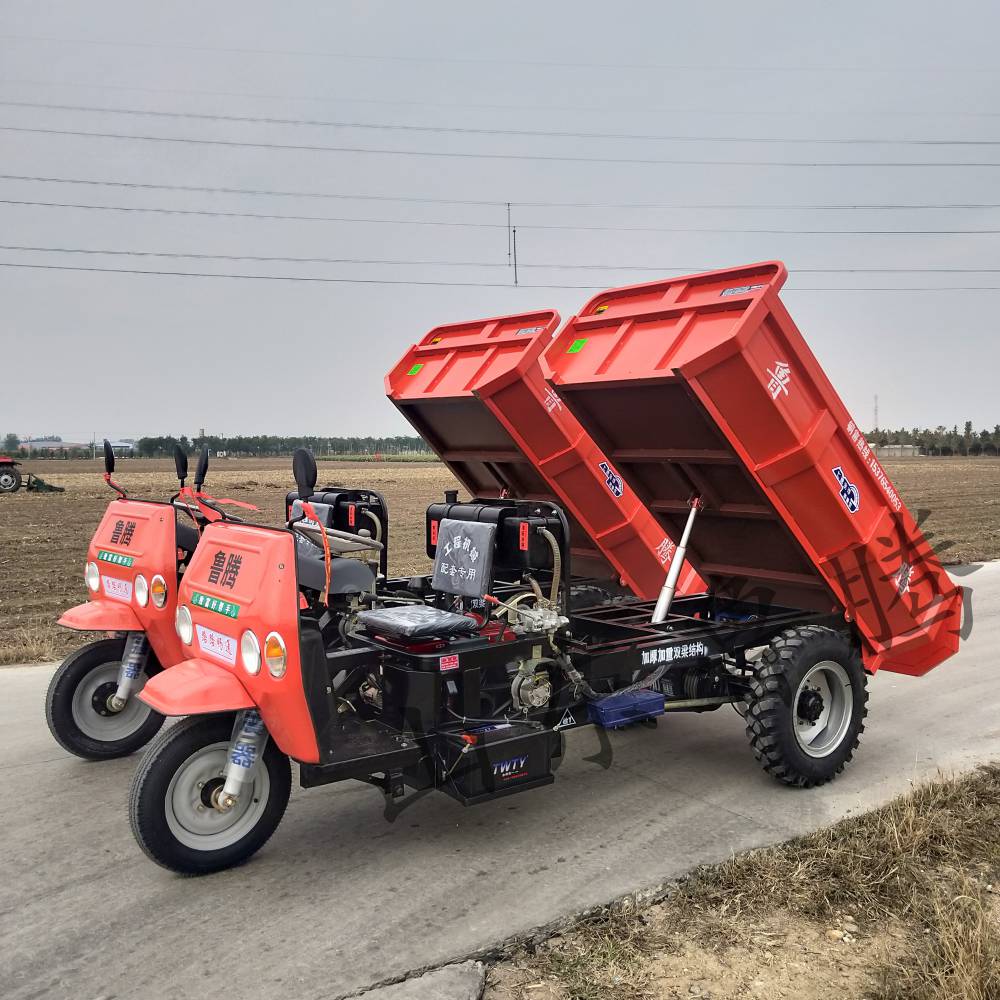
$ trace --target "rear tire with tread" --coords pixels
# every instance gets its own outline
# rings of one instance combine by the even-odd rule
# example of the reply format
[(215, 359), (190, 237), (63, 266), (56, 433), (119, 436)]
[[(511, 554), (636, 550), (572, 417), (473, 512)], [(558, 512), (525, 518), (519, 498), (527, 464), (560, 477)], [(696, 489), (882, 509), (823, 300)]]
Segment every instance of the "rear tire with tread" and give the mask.
[(0, 468), (0, 493), (16, 493), (22, 484), (22, 477), (20, 472), (15, 466), (4, 466)]
[[(844, 634), (822, 626), (808, 625), (787, 629), (773, 639), (757, 663), (746, 698), (746, 732), (756, 758), (766, 772), (779, 781), (796, 787), (809, 788), (831, 781), (852, 758), (864, 729), (868, 698), (867, 679), (859, 653)], [(797, 700), (808, 674), (822, 664), (829, 664), (831, 672), (841, 673), (849, 684), (844, 690), (845, 704), (842, 735), (835, 734), (830, 746), (818, 754), (805, 752), (795, 727), (804, 725)]]

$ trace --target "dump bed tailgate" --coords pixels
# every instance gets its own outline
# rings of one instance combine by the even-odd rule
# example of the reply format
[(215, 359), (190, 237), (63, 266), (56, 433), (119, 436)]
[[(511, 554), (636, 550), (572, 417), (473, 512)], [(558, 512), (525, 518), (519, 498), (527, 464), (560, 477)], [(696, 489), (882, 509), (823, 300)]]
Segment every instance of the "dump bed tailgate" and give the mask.
[[(386, 394), (474, 497), (499, 497), (504, 490), (513, 497), (555, 501), (565, 508), (571, 521), (575, 573), (608, 579), (619, 578), (638, 596), (652, 599), (661, 587), (675, 543), (618, 474), (543, 379), (538, 359), (560, 323), (558, 313), (545, 311), (442, 326), (431, 331), (405, 355), (386, 377)], [(678, 588), (685, 593), (702, 592), (705, 585), (689, 567)]]
[(778, 297), (787, 272), (780, 262), (772, 262), (607, 291), (596, 296), (563, 329), (544, 354), (543, 367), (551, 385), (670, 535), (677, 535), (694, 494), (707, 505), (696, 524), (687, 555), (715, 593), (820, 610), (838, 609), (858, 623), (867, 667), (922, 675), (957, 649), (963, 591), (953, 585)]

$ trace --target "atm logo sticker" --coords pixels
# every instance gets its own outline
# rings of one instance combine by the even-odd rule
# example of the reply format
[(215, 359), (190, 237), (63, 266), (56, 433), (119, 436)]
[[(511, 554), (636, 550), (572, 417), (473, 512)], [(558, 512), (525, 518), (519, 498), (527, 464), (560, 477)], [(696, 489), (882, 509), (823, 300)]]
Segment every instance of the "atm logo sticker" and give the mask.
[(842, 468), (839, 465), (832, 470), (834, 476), (840, 486), (840, 496), (849, 512), (853, 515), (860, 509), (860, 492), (857, 486), (849, 481)]

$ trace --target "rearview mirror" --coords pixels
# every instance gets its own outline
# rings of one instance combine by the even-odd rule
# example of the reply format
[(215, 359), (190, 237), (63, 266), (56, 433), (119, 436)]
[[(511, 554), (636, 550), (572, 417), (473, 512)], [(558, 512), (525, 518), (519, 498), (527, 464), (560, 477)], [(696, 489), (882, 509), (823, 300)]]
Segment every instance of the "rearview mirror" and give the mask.
[(188, 475), (188, 458), (187, 454), (179, 445), (175, 445), (174, 456), (176, 475), (182, 486)]
[(295, 452), (293, 458), (293, 473), (300, 500), (308, 501), (314, 492), (317, 479), (317, 467), (314, 457), (308, 450), (299, 448)]
[(195, 486), (199, 491), (203, 485), (207, 475), (209, 460), (209, 450), (206, 445), (200, 453), (195, 474)]
[(115, 471), (115, 456), (114, 451), (108, 439), (103, 439), (104, 463), (106, 473), (110, 475)]

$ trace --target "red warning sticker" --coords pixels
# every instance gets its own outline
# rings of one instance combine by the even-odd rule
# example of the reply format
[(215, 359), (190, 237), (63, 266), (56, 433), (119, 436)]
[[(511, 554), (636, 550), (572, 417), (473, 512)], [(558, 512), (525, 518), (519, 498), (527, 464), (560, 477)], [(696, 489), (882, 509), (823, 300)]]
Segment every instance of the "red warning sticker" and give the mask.
[(458, 653), (439, 657), (439, 669), (443, 672), (453, 671), (459, 669), (460, 659)]
[(529, 527), (527, 522), (521, 522), (519, 528), (519, 547), (521, 551), (528, 551), (529, 545)]
[(356, 504), (351, 503), (348, 507), (348, 521), (350, 526), (355, 526), (356, 522)]
[(430, 539), (431, 545), (437, 546), (438, 536), (438, 530), (439, 522), (436, 520), (432, 520), (430, 524)]

